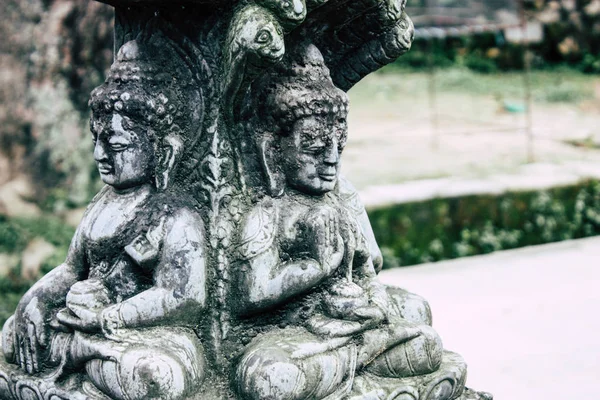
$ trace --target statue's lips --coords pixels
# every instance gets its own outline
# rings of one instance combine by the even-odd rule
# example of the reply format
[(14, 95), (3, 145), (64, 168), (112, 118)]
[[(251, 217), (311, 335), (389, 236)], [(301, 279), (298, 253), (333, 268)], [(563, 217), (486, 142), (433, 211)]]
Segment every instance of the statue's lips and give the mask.
[(277, 48), (279, 49), (274, 49), (269, 53), (265, 53), (263, 56), (271, 61), (276, 62), (280, 60), (280, 59), (284, 54), (284, 50), (283, 48)]
[(305, 19), (305, 15), (301, 14), (297, 14), (288, 16), (284, 19), (284, 23), (291, 23), (296, 24), (303, 21)]
[(98, 164), (98, 170), (100, 174), (109, 174), (113, 172), (113, 168), (112, 167), (108, 165), (104, 165), (100, 164), (99, 166)]
[(331, 182), (337, 179), (337, 174), (333, 173), (332, 174), (326, 173), (328, 174), (323, 173), (318, 176), (323, 180)]

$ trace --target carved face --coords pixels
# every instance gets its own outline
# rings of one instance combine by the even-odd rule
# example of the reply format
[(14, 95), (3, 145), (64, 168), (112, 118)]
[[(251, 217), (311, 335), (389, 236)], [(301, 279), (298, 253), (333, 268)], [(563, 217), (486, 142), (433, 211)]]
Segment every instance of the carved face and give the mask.
[(322, 195), (334, 189), (338, 181), (340, 162), (340, 157), (346, 142), (347, 134), (346, 116), (338, 113), (329, 113), (321, 115), (311, 115), (300, 119), (295, 122), (289, 135), (281, 138), (282, 150), (281, 158), (282, 168), (286, 178), (288, 186), (301, 192), (313, 195)]
[(102, 181), (118, 189), (128, 189), (151, 181), (154, 171), (155, 164), (153, 147), (148, 135), (137, 122), (126, 116), (115, 112), (111, 114), (103, 114), (98, 117), (94, 116), (91, 125), (94, 143), (94, 156)]
[(399, 20), (404, 10), (406, 4), (406, 0), (387, 0), (384, 8), (387, 12), (387, 17), (390, 21), (394, 21)]
[(271, 10), (276, 16), (284, 29), (288, 30), (292, 30), (302, 22), (306, 16), (307, 11), (305, 1), (303, 0), (259, 0), (257, 3)]
[[(269, 65), (279, 61), (283, 56), (285, 49), (283, 34), (276, 22), (272, 21), (262, 21), (263, 23), (255, 25), (256, 32), (253, 38), (252, 49), (254, 54), (249, 54), (250, 62), (256, 66)], [(253, 59), (252, 55), (256, 56)]]

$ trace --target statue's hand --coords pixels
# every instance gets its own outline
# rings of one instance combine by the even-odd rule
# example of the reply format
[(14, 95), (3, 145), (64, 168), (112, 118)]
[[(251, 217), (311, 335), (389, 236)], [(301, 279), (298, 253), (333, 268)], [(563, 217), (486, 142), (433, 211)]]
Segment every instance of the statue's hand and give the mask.
[(15, 358), (19, 366), (28, 373), (30, 374), (39, 372), (42, 365), (44, 351), (48, 346), (49, 329), (47, 322), (48, 311), (44, 305), (37, 297), (33, 297), (28, 303), (20, 304), (15, 313), (14, 325), (15, 335)]
[(340, 266), (344, 257), (345, 248), (340, 230), (340, 226), (339, 215), (333, 208), (326, 206), (312, 208), (308, 213), (304, 221), (305, 235), (304, 240), (314, 238), (314, 245), (312, 249), (313, 256), (320, 264), (326, 276)]
[(101, 330), (100, 318), (99, 313), (93, 310), (89, 309), (86, 310), (82, 309), (78, 311), (77, 316), (68, 309), (65, 308), (59, 311), (56, 316), (56, 320), (63, 325), (78, 331), (93, 333)]
[[(98, 279), (89, 279), (80, 281), (72, 285), (66, 297), (66, 307), (77, 316), (81, 314), (88, 314), (91, 310), (98, 311), (110, 304), (109, 292), (105, 285)], [(81, 318), (86, 319), (83, 315)]]
[(375, 328), (379, 326), (384, 319), (383, 314), (377, 307), (366, 306), (368, 307), (362, 307), (354, 311), (349, 319), (340, 319), (321, 314), (315, 314), (307, 320), (306, 326), (309, 331), (317, 335), (327, 337), (342, 337), (356, 335)]
[(384, 312), (378, 306), (374, 305), (369, 305), (369, 306), (357, 308), (358, 309), (353, 310), (353, 316), (359, 320), (365, 326), (371, 327), (375, 327), (382, 323), (386, 318)]
[(328, 337), (341, 337), (350, 336), (364, 332), (366, 330), (361, 323), (357, 321), (350, 321), (333, 318), (320, 314), (315, 314), (306, 321), (306, 328), (311, 332), (319, 336)]
[(100, 312), (104, 307), (110, 303), (108, 290), (101, 281), (94, 279), (89, 279), (75, 283), (70, 289), (66, 297), (66, 304), (67, 308), (62, 310), (58, 313), (56, 318), (60, 324), (79, 331), (90, 332), (96, 332), (100, 330)]

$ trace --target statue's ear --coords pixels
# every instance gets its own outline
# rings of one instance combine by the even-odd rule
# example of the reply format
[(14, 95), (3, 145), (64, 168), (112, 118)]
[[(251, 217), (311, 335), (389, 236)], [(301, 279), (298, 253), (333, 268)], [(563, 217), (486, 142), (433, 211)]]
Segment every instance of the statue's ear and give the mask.
[(284, 175), (279, 162), (278, 152), (276, 148), (276, 138), (268, 134), (262, 136), (257, 143), (259, 159), (262, 166), (269, 194), (273, 197), (278, 197), (282, 195), (286, 184), (285, 175)]
[(173, 171), (180, 158), (183, 151), (183, 142), (180, 136), (174, 133), (170, 133), (165, 137), (164, 137), (159, 145), (160, 146), (159, 155), (157, 162), (155, 180), (156, 178), (156, 186), (158, 190), (165, 190), (169, 185), (169, 181)]

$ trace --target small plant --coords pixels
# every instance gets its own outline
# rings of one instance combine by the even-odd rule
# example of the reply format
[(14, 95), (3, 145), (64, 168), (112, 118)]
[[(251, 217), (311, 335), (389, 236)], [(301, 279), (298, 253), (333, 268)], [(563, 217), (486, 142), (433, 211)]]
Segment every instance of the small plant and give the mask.
[(384, 249), (384, 269), (399, 265), (408, 265), (487, 253), (502, 250), (591, 236), (600, 234), (600, 182), (592, 181), (580, 185), (543, 191), (508, 193), (498, 196), (467, 196), (458, 198), (434, 199), (425, 202), (404, 204), (370, 211), (370, 217), (378, 242)]

